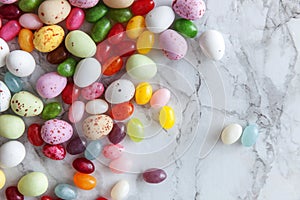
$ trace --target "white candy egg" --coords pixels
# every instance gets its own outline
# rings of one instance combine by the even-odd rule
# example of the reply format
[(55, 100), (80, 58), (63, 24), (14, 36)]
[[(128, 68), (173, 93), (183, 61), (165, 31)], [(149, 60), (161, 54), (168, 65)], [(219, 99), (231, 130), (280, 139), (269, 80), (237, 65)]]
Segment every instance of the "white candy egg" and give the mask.
[(10, 106), (11, 94), (8, 88), (5, 84), (4, 82), (0, 81), (0, 112), (6, 111), (9, 107)]
[(26, 153), (26, 151), (24, 146), (21, 142), (15, 141), (11, 141), (4, 143), (0, 148), (0, 167), (5, 168), (11, 168), (16, 166), (22, 162), (25, 157)]
[(121, 180), (115, 184), (111, 191), (111, 194), (112, 200), (124, 200), (128, 194), (129, 192), (130, 187), (128, 181), (126, 180)]
[(10, 49), (9, 51), (9, 47), (5, 40), (4, 41), (1, 37), (0, 40), (0, 68), (4, 66), (5, 65), (5, 61), (6, 57), (9, 53)]
[(107, 102), (101, 99), (95, 99), (90, 101), (86, 104), (85, 109), (87, 113), (97, 115), (95, 114), (100, 114), (104, 113), (108, 110), (108, 106)]
[(236, 142), (241, 137), (242, 133), (242, 127), (238, 124), (231, 124), (227, 126), (223, 129), (223, 130), (221, 134), (221, 139), (224, 144), (232, 144)]
[(168, 29), (174, 21), (175, 17), (174, 11), (170, 7), (166, 6), (160, 6), (155, 8), (146, 15), (146, 20), (145, 18), (147, 29), (150, 31), (154, 33), (160, 33)]
[(36, 66), (35, 60), (33, 56), (29, 53), (25, 51), (21, 50), (15, 50), (11, 52), (6, 56), (6, 66), (9, 71), (14, 75), (20, 77), (26, 77), (32, 74)]
[(113, 104), (117, 104), (125, 102), (131, 100), (133, 97), (135, 92), (135, 88), (132, 82), (126, 79), (119, 79), (110, 84), (107, 88), (105, 93), (105, 97), (106, 101)]
[(206, 56), (210, 58), (215, 60), (219, 60), (224, 56), (225, 48), (225, 44), (224, 39), (221, 33), (215, 30), (208, 30), (203, 33), (202, 33), (200, 37), (199, 42), (201, 49)]

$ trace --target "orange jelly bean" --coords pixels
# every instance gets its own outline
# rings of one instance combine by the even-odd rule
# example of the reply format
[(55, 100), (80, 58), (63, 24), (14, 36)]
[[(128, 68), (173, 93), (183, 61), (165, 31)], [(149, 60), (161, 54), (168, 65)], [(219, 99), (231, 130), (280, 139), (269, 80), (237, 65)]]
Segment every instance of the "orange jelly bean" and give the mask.
[(74, 184), (79, 188), (85, 190), (90, 190), (96, 187), (97, 183), (97, 182), (96, 178), (88, 174), (84, 174), (79, 172), (76, 172), (73, 178)]
[(27, 29), (21, 29), (21, 31), (19, 33), (18, 38), (18, 42), (21, 49), (28, 52), (32, 52), (34, 50), (33, 39), (33, 34), (31, 30)]

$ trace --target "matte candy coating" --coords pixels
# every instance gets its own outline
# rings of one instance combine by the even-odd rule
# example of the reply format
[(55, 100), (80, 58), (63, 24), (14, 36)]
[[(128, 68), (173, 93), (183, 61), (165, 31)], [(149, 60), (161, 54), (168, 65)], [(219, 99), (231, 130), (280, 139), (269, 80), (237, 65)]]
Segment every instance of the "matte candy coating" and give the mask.
[(0, 167), (3, 168), (11, 168), (16, 166), (20, 164), (24, 159), (26, 154), (26, 150), (23, 144), (17, 141), (13, 140), (12, 140), (3, 144), (0, 148)]
[(126, 180), (120, 180), (120, 181), (116, 183), (113, 187), (111, 191), (111, 196), (113, 200), (122, 200), (126, 198), (129, 192), (130, 187), (128, 181)]
[(139, 54), (135, 54), (131, 56), (130, 56), (126, 63), (126, 70), (129, 75), (133, 78), (139, 80), (148, 80), (152, 78), (156, 75), (157, 71), (157, 67), (155, 62), (150, 58), (144, 55)]
[(96, 140), (101, 138), (109, 134), (109, 133), (112, 129), (113, 125), (113, 121), (109, 116), (105, 115), (101, 114), (103, 115), (94, 115), (90, 116), (84, 120), (82, 126), (83, 132), (86, 137), (91, 140)]
[(9, 72), (6, 72), (4, 78), (5, 83), (7, 87), (8, 87), (10, 91), (15, 93), (20, 92), (23, 88), (23, 84), (22, 80), (18, 77)]
[(63, 120), (55, 119), (50, 120), (46, 121), (42, 127), (41, 131), (41, 135), (44, 141), (49, 144), (60, 144), (67, 141), (72, 137), (73, 133), (73, 129), (71, 125), (65, 121)]
[(38, 9), (38, 15), (41, 21), (45, 24), (50, 24), (48, 25), (57, 24), (65, 19), (69, 14), (71, 10), (71, 6), (68, 1), (64, 0), (46, 0), (41, 3)]
[(88, 100), (92, 100), (97, 98), (101, 96), (103, 94), (104, 90), (104, 86), (103, 84), (99, 82), (96, 82), (90, 85), (91, 86), (86, 87), (81, 90), (81, 95), (84, 99)]
[(256, 142), (259, 135), (258, 127), (257, 126), (253, 124), (254, 125), (248, 125), (244, 130), (241, 138), (241, 142), (243, 146), (248, 147), (253, 146)]
[(1, 169), (0, 171), (0, 188), (1, 190), (4, 186), (6, 182), (6, 177), (3, 171)]
[(97, 158), (101, 153), (102, 148), (101, 144), (99, 140), (94, 140), (96, 141), (92, 141), (88, 144), (84, 153), (85, 158), (87, 158), (89, 160), (93, 160)]
[(0, 94), (0, 112), (2, 112), (8, 110), (10, 106), (11, 94), (7, 86), (1, 81), (0, 82), (0, 89), (2, 92)]
[(80, 101), (75, 101), (75, 103), (74, 101), (69, 109), (68, 118), (70, 122), (75, 123), (79, 122), (82, 118), (84, 114), (85, 106), (84, 102)]
[(131, 6), (134, 1), (135, 0), (103, 0), (103, 1), (107, 6), (111, 8), (115, 8), (119, 9), (122, 8), (126, 8), (130, 6)]
[(229, 125), (225, 127), (222, 131), (221, 135), (221, 139), (224, 144), (228, 144), (229, 145), (235, 143), (241, 136), (243, 131), (242, 127), (238, 124), (229, 124)]
[(20, 179), (18, 183), (18, 188), (19, 192), (25, 196), (27, 196), (34, 197), (39, 196), (46, 192), (48, 188), (48, 180), (47, 176), (43, 173), (39, 172), (32, 172), (27, 174)]
[(172, 6), (173, 10), (180, 16), (186, 19), (192, 20), (196, 20), (201, 18), (204, 14), (206, 9), (205, 2), (202, 0), (174, 0)]
[(6, 66), (9, 71), (14, 75), (18, 77), (26, 77), (30, 75), (34, 72), (36, 65), (36, 63), (34, 57), (29, 53), (25, 51), (21, 50), (14, 50), (9, 53), (6, 58)]
[(68, 200), (72, 200), (77, 198), (78, 193), (77, 188), (68, 184), (59, 184), (55, 187), (54, 191), (55, 195), (60, 198), (63, 199)]
[(165, 88), (161, 88), (154, 92), (151, 98), (150, 103), (151, 107), (156, 108), (160, 108), (166, 105), (169, 101), (171, 96), (171, 92), (167, 89)]
[[(19, 22), (22, 27), (32, 30), (35, 30), (40, 28), (44, 25), (43, 24), (39, 18), (38, 15), (37, 15), (33, 13), (25, 13), (19, 18)], [(22, 0), (18, 2), (24, 1)], [(38, 1), (40, 0), (36, 0)], [(20, 3), (19, 4), (20, 6)]]
[(22, 136), (25, 130), (25, 124), (22, 118), (19, 117), (14, 115), (8, 114), (4, 114), (0, 115), (0, 136), (10, 139), (16, 139)]

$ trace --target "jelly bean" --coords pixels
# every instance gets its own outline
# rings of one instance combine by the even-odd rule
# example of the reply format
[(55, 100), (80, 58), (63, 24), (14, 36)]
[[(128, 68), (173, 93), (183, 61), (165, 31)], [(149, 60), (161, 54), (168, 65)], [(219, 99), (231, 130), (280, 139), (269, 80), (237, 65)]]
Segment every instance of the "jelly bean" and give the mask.
[(155, 62), (147, 56), (139, 54), (135, 54), (131, 56), (130, 56), (126, 63), (126, 70), (129, 76), (135, 79), (140, 80), (148, 80), (152, 78), (156, 75), (157, 71), (157, 67)]
[(41, 126), (38, 124), (34, 124), (36, 123), (32, 124), (28, 127), (27, 134), (27, 138), (30, 143), (35, 146), (40, 146), (44, 144), (44, 142), (41, 136)]
[(110, 20), (104, 17), (105, 18), (102, 18), (94, 24), (94, 25), (91, 31), (91, 35), (92, 39), (96, 42), (100, 42), (104, 40), (106, 37), (112, 26)]
[(153, 47), (155, 41), (155, 37), (153, 33), (149, 31), (145, 31), (138, 37), (137, 41), (136, 46), (138, 53), (142, 54), (146, 54), (150, 52)]
[(90, 175), (77, 172), (76, 172), (73, 178), (74, 184), (79, 188), (85, 190), (90, 190), (96, 187), (97, 183), (97, 182), (96, 178)]
[(110, 9), (108, 13), (110, 18), (115, 21), (120, 23), (124, 23), (130, 20), (132, 17), (133, 16), (129, 8), (123, 8), (121, 9)]
[(161, 110), (160, 109), (159, 119), (160, 125), (165, 129), (169, 129), (173, 127), (175, 123), (175, 115), (174, 111), (171, 107), (167, 106), (163, 106)]
[(52, 51), (47, 54), (47, 61), (52, 64), (58, 64), (62, 62), (67, 59), (68, 55), (68, 52), (64, 46), (59, 46), (59, 47)]
[(41, 0), (19, 0), (19, 3), (18, 4), (21, 10), (25, 12), (31, 12), (37, 9), (41, 3), (43, 1)]
[(139, 16), (134, 16), (134, 17), (130, 19), (126, 27), (126, 33), (129, 39), (135, 39), (139, 37), (144, 30), (145, 28), (145, 20), (143, 16), (137, 15)]
[(177, 19), (174, 23), (174, 28), (176, 31), (180, 33), (184, 36), (189, 38), (193, 38), (197, 35), (198, 31), (197, 27), (191, 20), (183, 19)]
[(118, 158), (113, 160), (110, 162), (109, 167), (111, 171), (112, 172), (116, 174), (121, 174), (127, 172), (129, 172), (132, 167), (132, 161), (128, 158), (123, 155), (122, 156)]
[(131, 140), (135, 142), (141, 142), (144, 138), (144, 126), (140, 120), (136, 118), (133, 118), (128, 122), (127, 127), (127, 133), (130, 137)]
[(125, 199), (129, 192), (129, 186), (130, 188), (128, 181), (124, 180), (120, 180), (120, 181), (116, 183), (113, 187), (111, 191), (111, 195), (112, 199), (120, 200)]
[(9, 72), (6, 72), (4, 78), (5, 83), (11, 92), (12, 92), (16, 93), (21, 91), (23, 87), (23, 83), (21, 79), (18, 77), (14, 75)]
[(138, 105), (143, 105), (147, 104), (150, 100), (152, 96), (152, 86), (147, 82), (143, 82), (141, 83), (136, 87), (135, 96), (135, 100)]
[(116, 122), (118, 123), (114, 123), (113, 128), (110, 133), (109, 132), (108, 138), (111, 143), (116, 144), (120, 143), (126, 136), (126, 128), (125, 124), (121, 122)]
[(95, 167), (93, 163), (89, 160), (85, 158), (84, 158), (80, 157), (82, 158), (77, 158), (73, 161), (72, 165), (74, 169), (75, 169), (79, 172), (85, 174), (90, 174), (94, 172), (95, 171)]
[(66, 19), (66, 28), (69, 30), (74, 30), (79, 29), (84, 22), (85, 16), (84, 11), (80, 8), (75, 8), (77, 7), (73, 8)]
[(107, 102), (101, 99), (95, 99), (90, 101), (86, 104), (86, 105), (85, 109), (87, 113), (95, 115), (99, 114), (103, 114), (104, 113), (108, 110), (108, 106)]
[(129, 40), (125, 40), (117, 44), (117, 49), (115, 49), (116, 53), (116, 55), (123, 57), (127, 57), (133, 55), (135, 53), (136, 49), (136, 43), (133, 41)]
[(44, 144), (43, 150), (43, 154), (47, 157), (53, 160), (63, 160), (65, 158), (66, 154), (65, 148), (60, 144), (53, 145), (47, 144), (45, 146)]
[(54, 191), (55, 195), (60, 198), (63, 199), (69, 200), (76, 199), (78, 194), (77, 188), (68, 184), (59, 184), (55, 187)]
[(66, 77), (70, 77), (74, 75), (77, 62), (76, 61), (74, 58), (68, 58), (62, 62), (58, 65), (57, 70), (58, 74), (60, 74), (62, 76)]
[(137, 0), (132, 4), (131, 9), (132, 13), (135, 15), (145, 15), (153, 9), (155, 5), (155, 2), (152, 0)]
[(13, 40), (19, 33), (21, 29), (21, 27), (17, 20), (12, 20), (8, 22), (0, 29), (0, 38), (1, 38), (8, 42), (9, 41)]
[(61, 94), (63, 102), (67, 104), (72, 104), (73, 102), (77, 100), (80, 94), (80, 89), (78, 89), (78, 88), (74, 86), (74, 83), (68, 83), (64, 89)]
[(242, 134), (241, 141), (242, 145), (246, 147), (248, 147), (253, 146), (256, 142), (259, 135), (259, 133), (258, 129), (256, 125), (252, 124), (253, 125), (248, 125), (244, 130)]
[(17, 187), (15, 186), (11, 186), (7, 188), (6, 187), (5, 193), (7, 200), (24, 200), (24, 196), (19, 192)]
[(102, 69), (103, 71), (103, 75), (110, 76), (111, 76), (115, 74), (120, 71), (123, 66), (123, 61), (121, 57), (117, 56), (118, 57), (112, 57), (106, 61), (103, 65)]
[(22, 17), (19, 18), (19, 22), (22, 27), (32, 30), (35, 30), (40, 28), (44, 25), (43, 24), (39, 18), (38, 15), (37, 15), (33, 13), (26, 13), (20, 16)]
[(236, 142), (241, 136), (243, 131), (241, 126), (238, 124), (231, 124), (227, 126), (222, 130), (221, 137), (221, 139), (224, 144), (232, 144)]
[(2, 20), (0, 16), (0, 29), (2, 26)]
[(1, 18), (9, 20), (14, 20), (18, 19), (21, 15), (22, 13), (20, 9), (19, 9), (17, 5), (13, 4), (6, 4), (1, 6), (0, 7), (0, 14)]
[(96, 54), (95, 56), (98, 61), (102, 64), (104, 64), (104, 61), (105, 63), (107, 59), (111, 57), (112, 53), (112, 49), (113, 49), (111, 45), (109, 44), (107, 40), (106, 40), (102, 42), (97, 45), (97, 49)]
[(67, 145), (66, 149), (68, 153), (72, 155), (76, 155), (81, 153), (85, 151), (87, 142), (85, 138), (78, 137), (74, 137), (76, 138), (71, 139)]
[(94, 141), (92, 141), (88, 144), (84, 153), (85, 158), (87, 158), (89, 160), (93, 160), (97, 158), (101, 153), (102, 147), (100, 141), (96, 140)]
[(91, 23), (97, 22), (99, 20), (103, 17), (105, 16), (108, 11), (108, 8), (104, 5), (100, 3), (95, 6), (91, 8), (89, 8), (86, 12), (85, 20)]
[(42, 195), (41, 200), (56, 200), (58, 199), (54, 199), (50, 196), (43, 196)]
[(1, 190), (4, 186), (6, 182), (6, 177), (3, 171), (1, 169), (0, 171), (0, 188)]
[(99, 197), (95, 200), (107, 200), (107, 199), (103, 197)]
[(40, 172), (30, 172), (22, 177), (19, 181), (17, 186), (20, 193), (24, 195), (25, 196), (32, 197), (36, 197), (41, 195), (47, 191), (49, 185), (47, 176), (44, 173)]
[(162, 88), (158, 90), (153, 94), (151, 99), (150, 102), (151, 107), (155, 108), (159, 108), (164, 106), (169, 102), (171, 94), (169, 90), (165, 88)]
[(68, 118), (70, 122), (75, 123), (79, 122), (82, 118), (84, 114), (85, 106), (84, 102), (80, 101), (75, 101), (75, 103), (74, 101), (69, 109)]
[(81, 95), (84, 99), (88, 100), (92, 100), (97, 98), (101, 96), (102, 95), (104, 91), (104, 87), (102, 83), (98, 82), (96, 82), (91, 85), (82, 89), (81, 91)]
[(45, 120), (53, 119), (57, 117), (61, 112), (62, 111), (62, 107), (61, 107), (60, 103), (56, 102), (54, 102), (46, 104), (42, 113), (42, 118)]
[(107, 39), (110, 44), (116, 44), (120, 42), (124, 39), (126, 35), (125, 34), (125, 27), (120, 23), (116, 23), (116, 24), (112, 26), (111, 30), (109, 32), (107, 38), (109, 39)]
[(112, 118), (112, 119), (120, 121), (124, 120), (128, 118), (133, 114), (134, 110), (134, 105), (130, 102), (125, 102), (123, 103), (117, 104), (113, 106), (110, 113)]
[(120, 157), (121, 157), (122, 154), (124, 150), (124, 147), (123, 146), (119, 144), (115, 145), (114, 144), (110, 144), (105, 146), (102, 153), (103, 153), (104, 157), (105, 157), (112, 160), (116, 159)]
[(143, 174), (143, 178), (145, 182), (155, 184), (163, 182), (167, 177), (167, 175), (165, 171), (161, 169), (154, 168), (146, 170)]
[(25, 29), (21, 29), (18, 36), (18, 42), (21, 49), (28, 52), (32, 52), (34, 50), (33, 39), (33, 34), (31, 30)]

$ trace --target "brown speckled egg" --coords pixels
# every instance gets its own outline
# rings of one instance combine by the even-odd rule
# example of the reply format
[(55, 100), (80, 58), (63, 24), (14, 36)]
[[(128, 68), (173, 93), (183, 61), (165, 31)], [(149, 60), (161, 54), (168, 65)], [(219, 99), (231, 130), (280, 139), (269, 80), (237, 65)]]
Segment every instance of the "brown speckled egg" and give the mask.
[(104, 136), (109, 134), (113, 127), (113, 121), (109, 116), (105, 115), (92, 115), (85, 119), (82, 126), (84, 134), (88, 139), (95, 140), (99, 139)]

